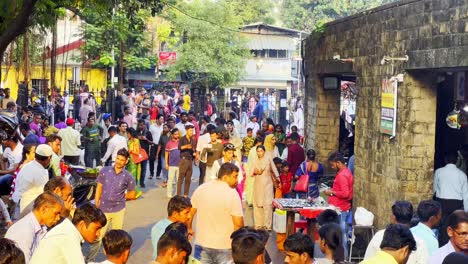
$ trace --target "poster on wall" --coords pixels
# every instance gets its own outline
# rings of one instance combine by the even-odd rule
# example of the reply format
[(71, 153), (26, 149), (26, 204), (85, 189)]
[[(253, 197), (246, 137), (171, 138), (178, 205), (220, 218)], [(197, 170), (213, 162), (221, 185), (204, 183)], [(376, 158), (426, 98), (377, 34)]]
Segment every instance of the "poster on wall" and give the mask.
[(394, 78), (389, 79), (382, 79), (381, 96), (381, 115), (380, 132), (383, 134), (389, 135), (393, 137), (396, 135), (397, 106), (397, 93), (398, 81)]

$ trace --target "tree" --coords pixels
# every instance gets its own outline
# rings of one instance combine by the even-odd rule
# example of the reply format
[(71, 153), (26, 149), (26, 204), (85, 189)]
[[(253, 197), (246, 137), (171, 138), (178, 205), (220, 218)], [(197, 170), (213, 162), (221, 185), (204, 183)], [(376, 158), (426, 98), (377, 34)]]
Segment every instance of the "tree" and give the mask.
[(234, 8), (226, 1), (209, 1), (195, 0), (190, 3), (181, 3), (179, 9), (193, 17), (190, 17), (174, 9), (170, 9), (170, 11), (165, 14), (165, 18), (171, 22), (175, 31), (184, 36), (184, 40), (182, 44), (176, 48), (177, 52), (177, 60), (175, 64), (169, 68), (168, 77), (174, 79), (179, 73), (188, 73), (193, 77), (194, 81), (199, 81), (203, 79), (207, 82), (208, 86), (216, 86), (225, 87), (238, 81), (244, 73), (244, 68), (246, 60), (250, 55), (249, 51), (246, 47), (246, 43), (237, 30), (242, 26), (244, 21), (241, 16), (237, 16)]
[(240, 18), (243, 25), (249, 24), (257, 22), (263, 22), (269, 24), (274, 24), (275, 20), (272, 14), (272, 11), (274, 7), (272, 0), (222, 0), (233, 10), (234, 14)]
[(324, 23), (355, 14), (357, 13), (396, 0), (284, 0), (281, 12), (281, 17), (285, 26), (287, 27), (310, 32)]

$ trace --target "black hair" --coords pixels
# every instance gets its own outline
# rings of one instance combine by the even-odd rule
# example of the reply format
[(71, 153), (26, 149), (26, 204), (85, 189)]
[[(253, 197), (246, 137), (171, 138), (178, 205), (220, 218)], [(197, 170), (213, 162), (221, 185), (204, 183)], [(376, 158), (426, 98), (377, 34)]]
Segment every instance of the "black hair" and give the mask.
[(164, 253), (170, 248), (174, 248), (178, 251), (182, 251), (181, 250), (186, 252), (188, 257), (191, 253), (192, 249), (192, 247), (190, 243), (186, 237), (178, 231), (174, 230), (170, 230), (170, 231), (164, 233), (159, 240), (157, 245), (157, 249), (158, 255), (166, 254)]
[(417, 214), (421, 222), (426, 222), (433, 216), (437, 216), (441, 210), (441, 206), (439, 202), (432, 200), (426, 200), (420, 202), (417, 209)]
[(331, 162), (340, 162), (344, 164), (346, 162), (342, 153), (338, 152), (334, 152), (329, 156), (328, 161)]
[(276, 124), (275, 126), (275, 130), (278, 128), (280, 128), (282, 133), (284, 133), (284, 130), (282, 125), (280, 124)]
[(284, 247), (285, 251), (288, 251), (296, 253), (300, 255), (304, 253), (306, 253), (311, 257), (309, 258), (313, 258), (314, 247), (314, 243), (311, 238), (307, 235), (300, 233), (296, 233), (292, 235), (291, 235), (286, 239), (284, 243)]
[(226, 122), (226, 125), (230, 124), (230, 125), (234, 126), (234, 124), (232, 120), (230, 120)]
[(300, 139), (300, 137), (298, 133), (296, 132), (294, 132), (290, 134), (290, 136), (291, 140), (295, 141), (299, 141)]
[(411, 220), (413, 216), (413, 211), (414, 213), (413, 207), (411, 203), (407, 201), (396, 201), (392, 206), (392, 213), (395, 217), (397, 223), (402, 224), (410, 224)]
[(108, 231), (105, 235), (102, 240), (106, 256), (110, 256), (117, 257), (121, 256), (125, 251), (130, 249), (133, 242), (132, 238), (126, 231), (119, 229), (115, 229)]
[(103, 228), (107, 223), (107, 219), (104, 213), (98, 208), (93, 204), (89, 203), (87, 203), (77, 208), (73, 217), (72, 222), (75, 226), (79, 224), (83, 220), (87, 227), (88, 226), (92, 223), (99, 223)]
[(175, 222), (173, 223), (172, 223), (168, 226), (166, 228), (164, 232), (169, 232), (172, 230), (176, 231), (183, 235), (184, 237), (188, 237), (189, 234), (187, 225), (185, 223), (179, 222)]
[(315, 150), (311, 149), (309, 149), (306, 154), (308, 160), (314, 161), (316, 157), (316, 153)]
[(37, 147), (37, 144), (26, 144), (23, 146), (22, 159), (20, 163), (20, 165), (25, 161), (27, 157), (25, 156), (30, 152), (33, 147)]
[(231, 243), (232, 253), (232, 257), (235, 264), (250, 264), (254, 263), (256, 258), (260, 255), (264, 254), (265, 250), (265, 246), (263, 242), (257, 236), (252, 233), (247, 233), (242, 235), (241, 235), (234, 238)]
[(118, 149), (117, 156), (122, 156), (126, 158), (127, 159), (128, 159), (130, 155), (127, 149), (123, 148), (122, 147), (119, 151)]
[(130, 128), (127, 128), (126, 132), (130, 134), (133, 138), (136, 138), (138, 135), (137, 131), (132, 127), (128, 127)]
[(179, 131), (179, 129), (178, 128), (174, 128), (169, 132), (172, 134), (173, 134)]
[(379, 247), (382, 249), (388, 248), (389, 249), (398, 250), (408, 245), (409, 250), (412, 251), (416, 250), (416, 242), (410, 230), (406, 225), (400, 224), (392, 224), (387, 226), (384, 233), (383, 239)]
[(248, 129), (247, 127), (247, 132), (253, 132), (253, 129), (249, 127)]
[(182, 112), (180, 115), (181, 117), (184, 116), (188, 116), (188, 113), (186, 112)]
[(29, 125), (30, 124), (25, 123), (21, 123), (20, 126), (20, 130), (30, 131), (31, 129)]
[(443, 264), (463, 264), (468, 263), (468, 256), (466, 255), (462, 252), (453, 252), (448, 255), (447, 255), (442, 263)]
[(115, 126), (111, 126), (108, 128), (108, 132), (109, 134), (113, 132), (116, 133), (118, 133), (118, 128)]
[(287, 161), (283, 161), (282, 164), (283, 169), (284, 167), (288, 167), (289, 169), (289, 165)]
[(63, 201), (59, 196), (52, 192), (44, 192), (41, 194), (34, 200), (33, 207), (34, 210), (38, 209), (44, 206), (54, 206), (58, 204), (63, 206)]
[(67, 184), (67, 182), (65, 178), (60, 176), (56, 176), (49, 179), (49, 180), (45, 185), (43, 190), (45, 191), (43, 192), (49, 192), (53, 193), (56, 188), (58, 188), (62, 190)]
[(468, 225), (468, 213), (463, 210), (457, 210), (448, 216), (448, 221), (447, 219), (448, 225), (448, 226), (452, 228), (453, 230), (457, 229), (459, 224), (462, 223), (467, 223)]
[(203, 116), (203, 120), (208, 123), (212, 120), (210, 118), (209, 116)]
[(164, 115), (162, 114), (158, 114), (157, 117), (158, 120), (160, 117), (164, 117)]
[(25, 256), (22, 250), (17, 246), (15, 242), (9, 239), (5, 238), (0, 238), (0, 264), (22, 264), (26, 263), (25, 260)]
[(137, 123), (139, 124), (144, 123), (145, 123), (145, 120), (143, 119), (138, 119)]
[(327, 209), (323, 211), (317, 216), (317, 223), (321, 226), (327, 224), (334, 223), (339, 224), (340, 222), (340, 218), (338, 214), (334, 210), (330, 209)]
[(446, 164), (455, 164), (457, 161), (458, 157), (457, 152), (453, 151), (448, 151), (450, 152), (446, 152), (444, 156), (444, 160)]
[(249, 233), (253, 233), (254, 234), (266, 245), (267, 242), (269, 238), (269, 232), (264, 229), (256, 229), (252, 227), (245, 226), (243, 227), (242, 227), (233, 232), (230, 237), (231, 239), (235, 239), (235, 238)]
[(177, 212), (177, 213), (182, 211), (188, 208), (191, 208), (192, 206), (191, 202), (189, 198), (178, 195), (176, 195), (170, 199), (167, 206), (167, 210), (168, 216), (170, 216), (174, 213)]
[(278, 164), (283, 163), (283, 160), (281, 158), (277, 157), (276, 157), (272, 159), (274, 160), (273, 161), (275, 165)]
[(46, 137), (46, 144), (56, 141), (58, 139), (61, 143), (62, 139), (60, 136), (53, 134)]
[(226, 176), (231, 174), (234, 172), (239, 172), (239, 168), (235, 165), (231, 163), (226, 163), (222, 164), (219, 170), (218, 175), (218, 179), (220, 179), (224, 176)]
[(256, 150), (260, 149), (258, 148), (263, 149), (263, 151), (266, 151), (265, 147), (263, 146), (265, 145), (260, 145), (256, 147)]
[(324, 240), (325, 244), (333, 251), (333, 260), (336, 262), (344, 261), (345, 256), (343, 255), (345, 254), (343, 245), (342, 240), (342, 232), (341, 228), (338, 224), (334, 223), (329, 223), (329, 224), (322, 225), (318, 231), (320, 238)]
[(123, 125), (124, 124), (126, 124), (128, 127), (128, 124), (124, 121), (120, 121), (118, 124), (119, 127)]

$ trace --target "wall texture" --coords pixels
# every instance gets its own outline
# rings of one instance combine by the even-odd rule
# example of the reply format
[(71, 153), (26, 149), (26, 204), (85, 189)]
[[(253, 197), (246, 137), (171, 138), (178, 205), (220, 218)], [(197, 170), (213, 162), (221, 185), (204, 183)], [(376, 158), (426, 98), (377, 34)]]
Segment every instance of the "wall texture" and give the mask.
[[(376, 225), (381, 227), (389, 222), (390, 208), (394, 201), (400, 199), (411, 200), (415, 207), (420, 200), (430, 198), (432, 194), (436, 107), (437, 93), (436, 94), (437, 74), (434, 69), (458, 67), (468, 67), (468, 0), (407, 0), (390, 4), (353, 16), (327, 24), (324, 32), (312, 34), (305, 42), (305, 73), (307, 81), (306, 98), (306, 124), (307, 145), (318, 150), (321, 161), (325, 162), (328, 155), (338, 148), (339, 112), (339, 91), (331, 91), (323, 90), (320, 76), (324, 74), (355, 74), (358, 88), (355, 152), (356, 161), (354, 195), (354, 206), (363, 206), (376, 214)], [(404, 72), (404, 82), (398, 86), (398, 106), (397, 135), (393, 140), (379, 132), (380, 122), (381, 84), (382, 78)], [(409, 62), (395, 62), (394, 67), (379, 64), (384, 56), (400, 57), (409, 55)], [(341, 59), (352, 58), (355, 62), (338, 62), (333, 60), (333, 55), (340, 55)]]

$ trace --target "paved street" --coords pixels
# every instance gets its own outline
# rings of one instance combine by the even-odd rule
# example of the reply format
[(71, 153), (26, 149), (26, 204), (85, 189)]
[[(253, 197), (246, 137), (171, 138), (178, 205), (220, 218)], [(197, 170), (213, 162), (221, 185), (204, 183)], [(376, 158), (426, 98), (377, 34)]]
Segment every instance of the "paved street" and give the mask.
[[(152, 246), (150, 238), (151, 227), (158, 221), (167, 216), (167, 206), (166, 189), (155, 186), (162, 181), (153, 179), (146, 181), (146, 187), (143, 194), (138, 200), (127, 203), (127, 209), (125, 218), (124, 229), (130, 233), (133, 239), (133, 243), (132, 248), (131, 255), (128, 264), (145, 264), (151, 262), (152, 252)], [(276, 237), (272, 235), (267, 245), (267, 249), (273, 259), (277, 259), (271, 263), (283, 263), (281, 254), (278, 254), (275, 243)], [(194, 167), (194, 177), (197, 181), (192, 181), (190, 195), (198, 185), (198, 181), (199, 172), (198, 167)], [(245, 211), (245, 225), (252, 225), (252, 212), (248, 207)], [(97, 261), (105, 260), (102, 253), (98, 256)]]

